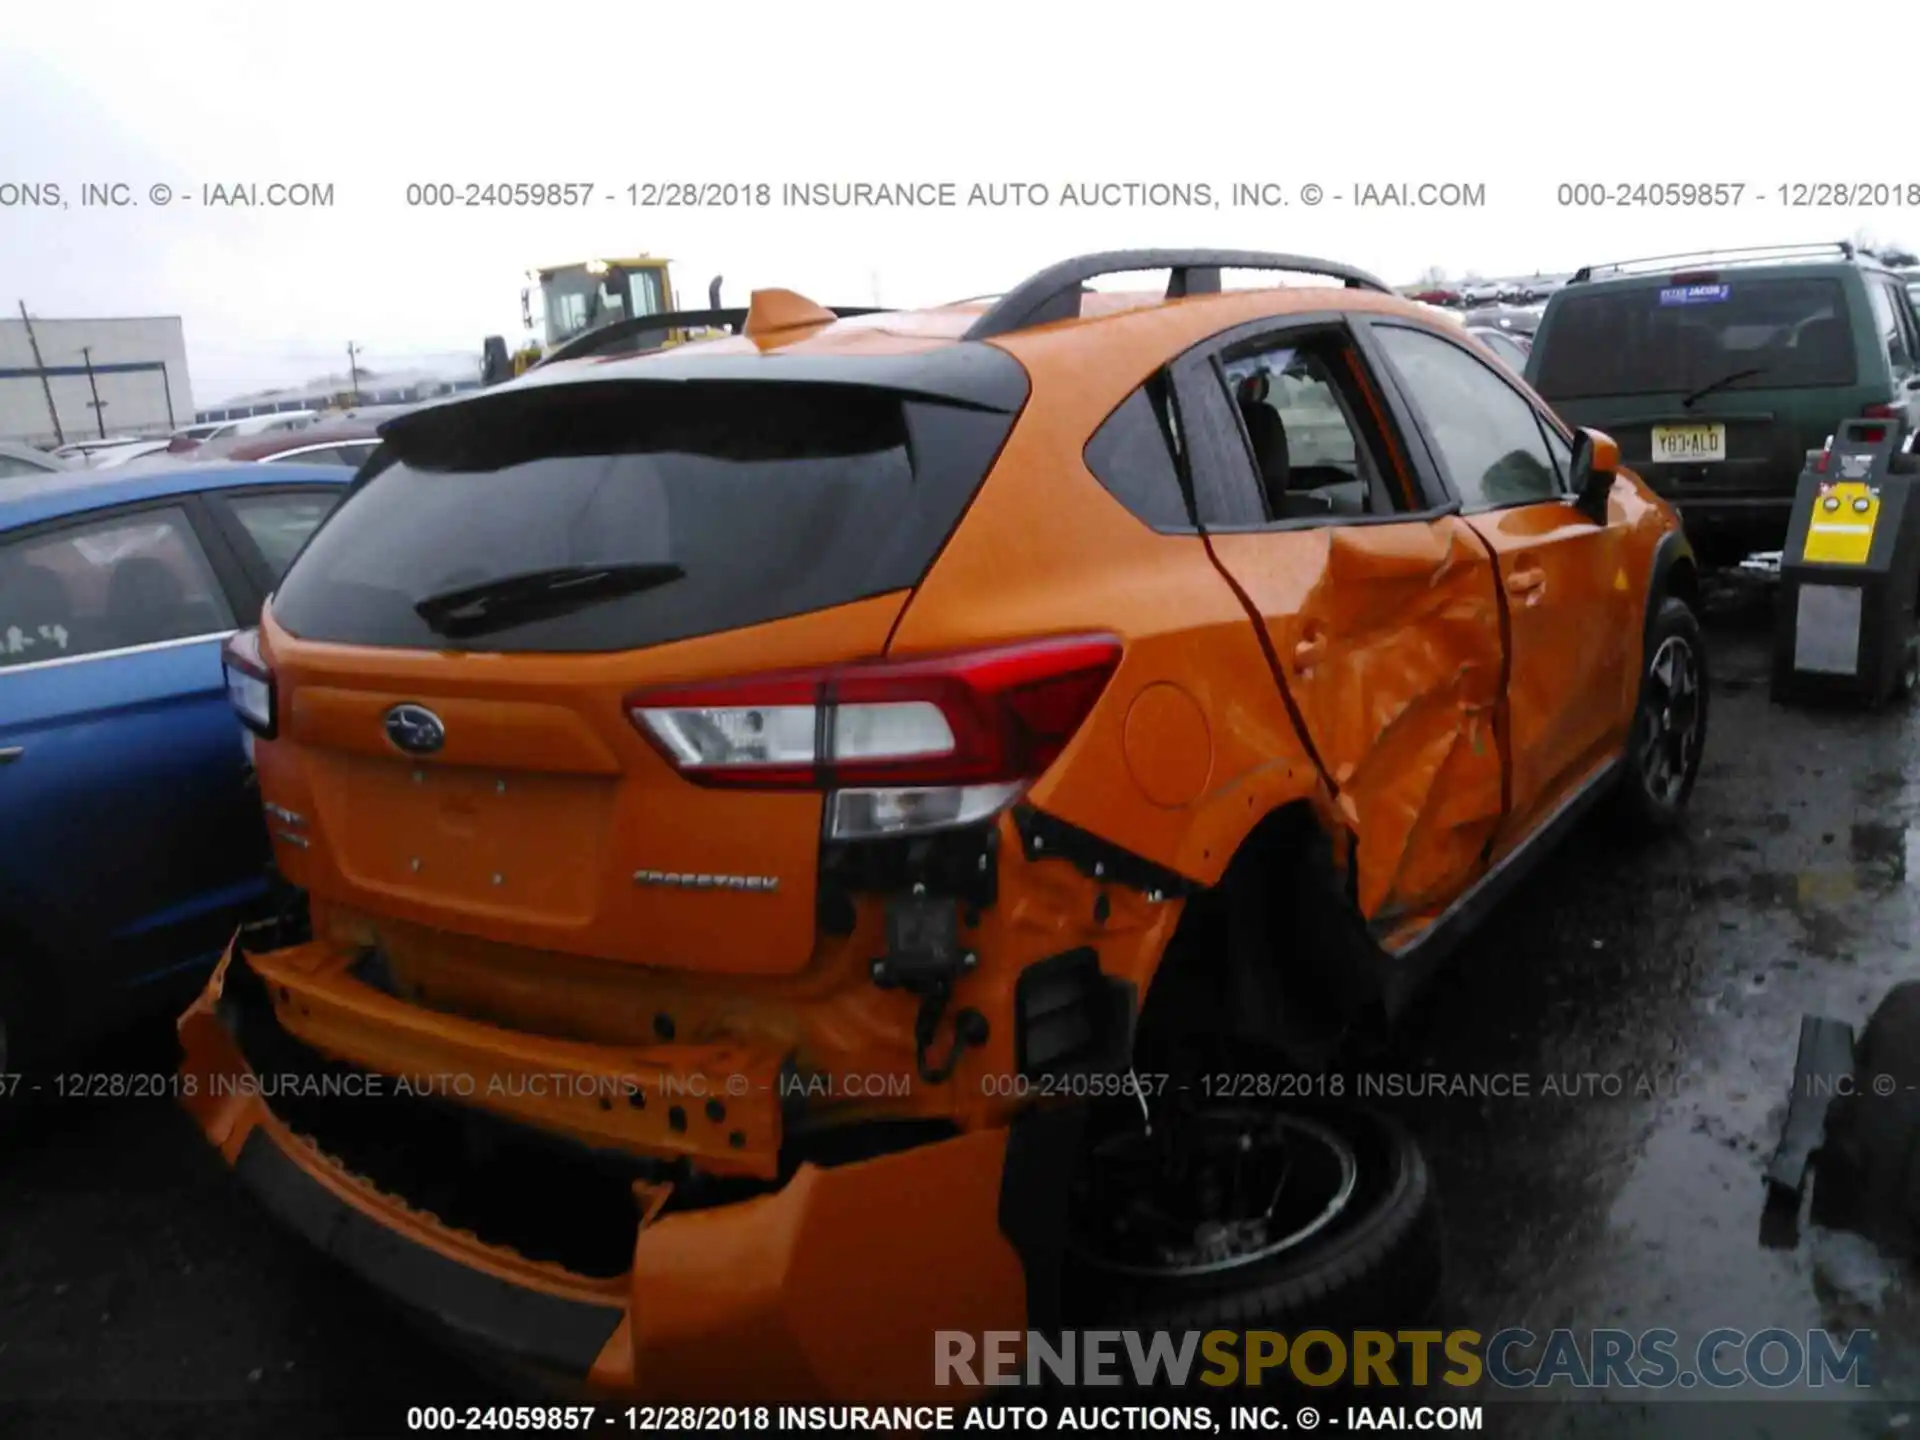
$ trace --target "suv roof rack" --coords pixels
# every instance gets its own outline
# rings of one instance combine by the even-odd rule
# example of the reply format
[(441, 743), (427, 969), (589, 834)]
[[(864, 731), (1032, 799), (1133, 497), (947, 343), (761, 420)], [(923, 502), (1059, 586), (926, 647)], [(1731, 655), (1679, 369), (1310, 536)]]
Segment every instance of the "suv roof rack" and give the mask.
[(1077, 318), (1087, 282), (1100, 277), (1137, 271), (1167, 269), (1172, 272), (1165, 295), (1170, 299), (1221, 292), (1221, 272), (1226, 269), (1273, 270), (1326, 276), (1342, 281), (1347, 288), (1367, 289), (1390, 295), (1396, 292), (1373, 275), (1349, 266), (1311, 257), (1267, 252), (1217, 249), (1139, 249), (1098, 252), (1061, 261), (1036, 273), (999, 298), (964, 334), (967, 341), (983, 340), (1058, 321)]
[(1603, 275), (1630, 275), (1674, 268), (1680, 262), (1694, 263), (1711, 262), (1722, 266), (1771, 263), (1781, 261), (1839, 258), (1851, 262), (1863, 255), (1872, 256), (1847, 240), (1834, 242), (1713, 249), (1654, 256), (1580, 267), (1567, 283), (1584, 283)]

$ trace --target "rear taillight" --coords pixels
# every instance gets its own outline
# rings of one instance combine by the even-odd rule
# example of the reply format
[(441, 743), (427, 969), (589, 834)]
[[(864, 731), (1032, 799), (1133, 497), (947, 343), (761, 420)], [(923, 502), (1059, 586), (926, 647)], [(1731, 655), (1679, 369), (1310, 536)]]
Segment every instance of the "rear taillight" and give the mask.
[(1864, 418), (1889, 420), (1897, 418), (1901, 413), (1900, 409), (1891, 404), (1885, 403), (1876, 403), (1865, 406), (1861, 413)]
[(262, 738), (272, 739), (275, 732), (275, 685), (271, 669), (261, 655), (258, 629), (248, 629), (231, 636), (223, 648), (222, 659), (227, 694), (235, 712), (250, 731)]
[(1122, 644), (1110, 636), (1068, 638), (909, 660), (870, 662), (644, 690), (626, 698), (634, 724), (686, 778), (702, 785), (828, 791), (827, 829), (833, 839), (892, 834), (972, 823), (1004, 808), (1052, 763), (1090, 713), (1120, 659)]

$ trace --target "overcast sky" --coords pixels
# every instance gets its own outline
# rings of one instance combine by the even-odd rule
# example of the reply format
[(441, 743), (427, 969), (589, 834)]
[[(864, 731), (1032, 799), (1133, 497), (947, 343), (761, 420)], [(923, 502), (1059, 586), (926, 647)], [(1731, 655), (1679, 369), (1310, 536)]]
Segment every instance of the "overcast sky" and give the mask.
[[(530, 265), (642, 250), (671, 257), (683, 302), (699, 305), (715, 273), (735, 301), (757, 286), (789, 286), (829, 303), (922, 303), (996, 291), (1073, 252), (1129, 245), (1209, 243), (1325, 254), (1406, 282), (1428, 267), (1510, 274), (1703, 245), (1841, 238), (1862, 230), (1915, 244), (1920, 210), (1842, 211), (1783, 207), (1780, 184), (1920, 180), (1911, 145), (1868, 145), (1778, 97), (1806, 83), (1806, 60), (1743, 6), (1632, 2), (1555, 11), (1539, 4), (1190, 4), (1139, 10), (1078, 4), (661, 3), (611, 7), (482, 5), (425, 0), (300, 5), (8, 0), (0, 41), (0, 186), (59, 183), (67, 206), (0, 205), (0, 305), (44, 315), (182, 315), (197, 402), (343, 367), (349, 340), (373, 363), (472, 353), (489, 331), (517, 337), (522, 274)], [(634, 209), (628, 183), (812, 181), (989, 182), (1207, 182), (1220, 209), (951, 209)], [(409, 209), (409, 182), (588, 181), (603, 198), (579, 209)], [(1739, 181), (1747, 201), (1733, 209), (1562, 208), (1559, 182)], [(211, 209), (197, 200), (151, 204), (153, 185), (196, 195), (208, 183), (331, 182), (331, 209)], [(1480, 209), (1356, 209), (1358, 183), (1482, 182)], [(1324, 187), (1320, 206), (1236, 210), (1225, 202), (1235, 181)], [(137, 207), (82, 208), (82, 183), (127, 183)]]

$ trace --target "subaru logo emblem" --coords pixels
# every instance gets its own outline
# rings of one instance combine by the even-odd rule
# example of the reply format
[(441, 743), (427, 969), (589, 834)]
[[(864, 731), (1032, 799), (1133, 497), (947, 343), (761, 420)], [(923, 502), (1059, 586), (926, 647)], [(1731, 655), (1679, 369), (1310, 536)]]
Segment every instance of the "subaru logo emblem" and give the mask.
[(444, 745), (446, 734), (442, 721), (431, 711), (417, 704), (404, 703), (393, 707), (385, 714), (384, 727), (387, 737), (399, 749), (409, 754), (422, 755), (438, 751)]

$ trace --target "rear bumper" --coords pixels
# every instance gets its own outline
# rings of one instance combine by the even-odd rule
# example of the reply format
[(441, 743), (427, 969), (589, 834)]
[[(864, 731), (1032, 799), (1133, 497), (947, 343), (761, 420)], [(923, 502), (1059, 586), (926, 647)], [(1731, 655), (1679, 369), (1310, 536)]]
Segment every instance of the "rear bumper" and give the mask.
[[(739, 1202), (668, 1213), (640, 1225), (625, 1275), (585, 1275), (458, 1228), (349, 1169), (275, 1111), (274, 1079), (251, 1066), (218, 1002), (236, 954), (231, 951), (205, 992), (180, 1019), (182, 1101), (248, 1189), (280, 1220), (399, 1304), (429, 1316), (460, 1343), (557, 1392), (664, 1402), (818, 1399), (851, 1403), (962, 1400), (934, 1383), (935, 1330), (1022, 1330), (1029, 1325), (1029, 1276), (1046, 1285), (1056, 1270), (1059, 1227), (1047, 1218), (1065, 1203), (1061, 1144), (1022, 1122), (838, 1165), (801, 1164), (784, 1182)], [(1034, 1324), (1052, 1307), (1037, 1293)]]

